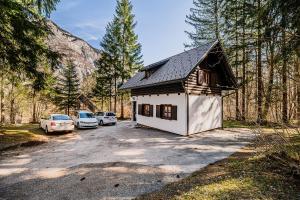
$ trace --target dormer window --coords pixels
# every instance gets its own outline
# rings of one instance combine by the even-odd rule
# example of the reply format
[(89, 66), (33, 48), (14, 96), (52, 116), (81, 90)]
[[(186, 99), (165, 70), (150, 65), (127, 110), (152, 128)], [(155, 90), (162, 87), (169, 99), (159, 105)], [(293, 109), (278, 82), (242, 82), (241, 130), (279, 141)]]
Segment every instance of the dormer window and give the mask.
[(152, 73), (153, 74), (154, 73), (150, 71), (152, 70), (146, 70), (145, 73), (145, 77), (146, 79), (150, 77)]
[(148, 78), (153, 74), (161, 67), (166, 64), (169, 60), (170, 59), (165, 59), (165, 60), (155, 63), (146, 67), (141, 71), (144, 71), (145, 72), (145, 76), (144, 79), (147, 79)]

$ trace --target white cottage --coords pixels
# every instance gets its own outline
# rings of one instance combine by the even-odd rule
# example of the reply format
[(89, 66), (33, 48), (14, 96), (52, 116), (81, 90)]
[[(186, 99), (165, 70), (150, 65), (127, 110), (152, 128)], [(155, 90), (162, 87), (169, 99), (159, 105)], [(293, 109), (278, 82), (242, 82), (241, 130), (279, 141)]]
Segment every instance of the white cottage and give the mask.
[(145, 67), (120, 88), (131, 91), (132, 99), (132, 118), (139, 124), (174, 133), (185, 136), (205, 131), (222, 127), (223, 119), (223, 105), (222, 90), (233, 90), (237, 88), (237, 83), (220, 43), (218, 41), (190, 50), (163, 60)]

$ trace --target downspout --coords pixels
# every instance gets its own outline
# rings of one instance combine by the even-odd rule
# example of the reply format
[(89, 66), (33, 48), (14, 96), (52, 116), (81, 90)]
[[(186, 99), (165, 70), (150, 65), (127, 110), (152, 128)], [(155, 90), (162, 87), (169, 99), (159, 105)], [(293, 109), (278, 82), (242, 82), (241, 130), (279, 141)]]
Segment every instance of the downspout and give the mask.
[(222, 114), (221, 125), (221, 129), (224, 129), (224, 123), (223, 125), (224, 119), (224, 109), (223, 105), (224, 107), (223, 99), (224, 101), (224, 97), (221, 93), (221, 110)]
[(186, 123), (186, 127), (187, 133), (186, 131), (186, 136), (189, 136), (189, 98), (188, 85), (188, 81), (187, 83), (187, 87), (185, 87), (185, 81), (182, 81), (182, 84), (185, 91), (186, 97), (186, 106), (187, 112)]

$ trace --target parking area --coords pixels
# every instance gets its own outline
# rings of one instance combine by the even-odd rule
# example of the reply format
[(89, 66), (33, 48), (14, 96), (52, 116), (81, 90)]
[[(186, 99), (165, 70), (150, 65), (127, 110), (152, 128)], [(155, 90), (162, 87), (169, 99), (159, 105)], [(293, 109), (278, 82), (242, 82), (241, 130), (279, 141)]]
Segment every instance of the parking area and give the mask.
[(54, 140), (46, 144), (19, 152), (13, 156), (2, 158), (0, 162), (0, 198), (7, 199), (131, 199), (141, 194), (159, 189), (166, 184), (180, 179), (209, 164), (225, 158), (244, 146), (254, 137), (248, 129), (216, 130), (188, 137), (183, 137), (172, 134), (150, 129), (135, 128), (131, 122), (121, 122), (114, 126), (104, 126), (97, 129), (83, 130)]

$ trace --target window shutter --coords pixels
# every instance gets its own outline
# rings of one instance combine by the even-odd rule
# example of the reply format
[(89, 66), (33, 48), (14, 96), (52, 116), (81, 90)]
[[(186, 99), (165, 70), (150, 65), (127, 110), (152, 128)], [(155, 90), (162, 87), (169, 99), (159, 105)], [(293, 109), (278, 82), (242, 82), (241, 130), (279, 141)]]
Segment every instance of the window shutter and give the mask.
[(141, 115), (142, 115), (142, 110), (143, 106), (144, 105), (140, 104), (138, 106), (138, 114)]
[(198, 71), (197, 80), (197, 84), (199, 85), (203, 85), (204, 79), (204, 71), (200, 70)]
[(156, 116), (157, 118), (161, 118), (161, 106), (160, 105), (156, 105)]
[(172, 117), (171, 115), (172, 120), (177, 120), (177, 106), (172, 106), (172, 115), (171, 113)]
[(153, 117), (153, 105), (150, 105), (150, 117)]
[(217, 73), (213, 72), (215, 73), (211, 73), (211, 81), (210, 85), (212, 86), (216, 86), (217, 84), (218, 77)]

